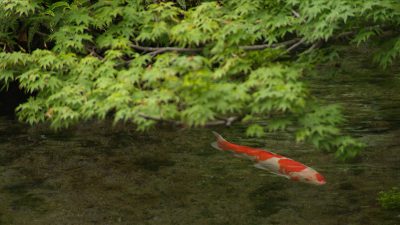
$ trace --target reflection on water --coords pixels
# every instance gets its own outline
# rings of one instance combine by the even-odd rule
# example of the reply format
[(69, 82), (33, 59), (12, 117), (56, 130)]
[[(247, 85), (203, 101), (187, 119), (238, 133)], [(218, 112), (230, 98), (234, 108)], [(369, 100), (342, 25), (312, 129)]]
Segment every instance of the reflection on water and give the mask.
[(324, 187), (292, 182), (253, 167), (250, 161), (236, 158), (213, 149), (210, 145), (214, 138), (209, 129), (182, 130), (164, 127), (153, 130), (148, 133), (137, 133), (127, 126), (91, 123), (57, 133), (53, 132), (42, 126), (31, 128), (10, 120), (0, 119), (0, 209), (0, 224), (276, 224), (289, 225), (400, 224), (400, 212), (382, 210), (376, 200), (378, 192), (399, 185), (400, 177), (400, 92), (400, 82), (398, 74), (376, 74), (359, 60), (360, 74), (345, 75), (323, 77), (312, 85), (314, 92), (330, 102), (343, 102), (349, 121), (346, 131), (363, 139), (369, 146), (358, 160), (351, 163), (339, 162), (329, 155), (318, 152), (306, 145), (296, 144), (288, 133), (270, 134), (261, 140), (243, 137), (244, 126), (238, 125), (228, 128), (220, 127), (214, 128), (230, 141), (256, 147), (262, 147), (290, 157), (313, 167), (325, 175), (328, 183)]

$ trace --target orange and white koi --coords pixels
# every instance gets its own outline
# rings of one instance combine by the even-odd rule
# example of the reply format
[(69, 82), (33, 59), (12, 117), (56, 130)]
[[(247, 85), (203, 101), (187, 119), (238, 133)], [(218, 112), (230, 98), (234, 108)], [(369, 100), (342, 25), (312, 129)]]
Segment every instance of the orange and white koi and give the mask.
[(301, 163), (286, 157), (261, 149), (254, 148), (246, 146), (243, 146), (231, 143), (225, 140), (222, 136), (215, 132), (213, 132), (217, 139), (217, 141), (212, 143), (211, 145), (218, 150), (234, 152), (236, 156), (251, 159), (257, 162), (253, 165), (260, 169), (266, 170), (283, 177), (290, 179), (294, 181), (299, 181), (312, 184), (318, 185), (322, 185), (326, 183), (325, 178), (319, 173), (313, 169)]

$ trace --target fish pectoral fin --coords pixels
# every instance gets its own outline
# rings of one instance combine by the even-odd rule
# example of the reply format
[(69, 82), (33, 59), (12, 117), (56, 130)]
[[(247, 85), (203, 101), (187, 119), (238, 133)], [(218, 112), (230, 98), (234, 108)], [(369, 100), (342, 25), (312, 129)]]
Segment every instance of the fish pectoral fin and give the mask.
[(212, 147), (218, 150), (223, 151), (223, 149), (222, 149), (218, 146), (217, 142), (212, 142), (211, 145)]
[(255, 158), (255, 157), (250, 155), (242, 154), (234, 153), (236, 154), (233, 154), (235, 157), (240, 158), (254, 160)]
[(291, 179), (291, 177), (287, 175), (277, 173), (273, 172), (270, 172), (278, 176), (284, 177), (288, 179)]
[(265, 165), (259, 163), (255, 163), (254, 166), (255, 167), (259, 169), (265, 170), (278, 176), (284, 177), (288, 179), (289, 179), (291, 178), (287, 175), (275, 172), (270, 169), (266, 167), (265, 166)]
[(266, 170), (267, 170), (270, 171), (262, 165), (258, 163), (255, 163), (254, 166), (255, 167), (259, 169)]
[(236, 154), (238, 153), (234, 154), (233, 153), (234, 157), (246, 159), (246, 156), (241, 154)]

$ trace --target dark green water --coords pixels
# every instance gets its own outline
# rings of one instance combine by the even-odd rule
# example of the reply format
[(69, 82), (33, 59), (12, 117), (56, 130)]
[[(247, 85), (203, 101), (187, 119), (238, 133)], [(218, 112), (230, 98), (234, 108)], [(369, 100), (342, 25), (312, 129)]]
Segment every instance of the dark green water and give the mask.
[(389, 225), (400, 224), (400, 212), (382, 210), (377, 201), (377, 192), (400, 185), (400, 70), (393, 68), (386, 72), (379, 71), (368, 61), (358, 57), (364, 54), (357, 54), (344, 61), (341, 70), (334, 74), (321, 75), (312, 85), (313, 92), (329, 102), (342, 102), (348, 119), (345, 130), (368, 144), (360, 159), (350, 163), (339, 162), (331, 155), (321, 153), (307, 145), (296, 144), (288, 133), (275, 133), (261, 139), (247, 138), (243, 135), (245, 127), (237, 124), (229, 128), (221, 127), (211, 128), (223, 134), (230, 141), (256, 147), (262, 147), (295, 159), (320, 171), (328, 179), (325, 186), (315, 186), (293, 182), (252, 167), (252, 163), (217, 151), (210, 147), (213, 137), (209, 128), (190, 129), (157, 128), (148, 133), (136, 133), (130, 126), (90, 123), (56, 133), (43, 126), (30, 127), (0, 117), (0, 224), (185, 224), (255, 224), (304, 225)]

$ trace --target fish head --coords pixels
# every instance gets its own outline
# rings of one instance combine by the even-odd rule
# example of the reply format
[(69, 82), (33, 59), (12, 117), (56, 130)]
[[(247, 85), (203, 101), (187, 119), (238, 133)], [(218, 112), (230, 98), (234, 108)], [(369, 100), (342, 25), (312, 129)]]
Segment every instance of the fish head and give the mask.
[(321, 173), (316, 172), (315, 177), (315, 184), (320, 185), (326, 184), (325, 178), (320, 174)]
[(326, 184), (325, 178), (319, 173), (317, 172), (314, 173), (309, 175), (303, 178), (303, 180), (304, 182), (316, 185), (322, 185)]
[(316, 185), (322, 185), (326, 184), (325, 178), (319, 173), (314, 170), (310, 168), (307, 168), (307, 169), (299, 173), (295, 174), (295, 176), (297, 180), (302, 182), (311, 184)]

